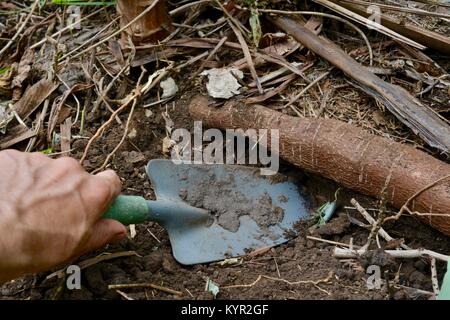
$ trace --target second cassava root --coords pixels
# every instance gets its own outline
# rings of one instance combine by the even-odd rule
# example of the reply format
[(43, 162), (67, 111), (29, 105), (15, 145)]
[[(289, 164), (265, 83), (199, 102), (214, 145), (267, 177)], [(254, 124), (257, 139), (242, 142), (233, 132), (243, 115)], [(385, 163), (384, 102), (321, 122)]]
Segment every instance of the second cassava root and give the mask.
[(395, 207), (400, 208), (408, 202), (408, 209), (417, 215), (419, 219), (447, 235), (450, 236), (450, 179), (445, 179), (422, 192), (410, 200), (417, 193), (434, 182), (450, 174), (450, 165), (410, 146), (404, 145), (372, 134), (355, 126), (336, 120), (292, 117), (259, 105), (245, 105), (233, 102), (219, 108), (210, 106), (210, 102), (207, 97), (198, 96), (191, 101), (190, 112), (194, 120), (199, 120), (209, 127), (225, 129), (279, 129), (279, 154), (281, 158), (304, 170), (321, 175), (357, 192), (374, 197), (381, 197), (383, 192), (387, 201)]

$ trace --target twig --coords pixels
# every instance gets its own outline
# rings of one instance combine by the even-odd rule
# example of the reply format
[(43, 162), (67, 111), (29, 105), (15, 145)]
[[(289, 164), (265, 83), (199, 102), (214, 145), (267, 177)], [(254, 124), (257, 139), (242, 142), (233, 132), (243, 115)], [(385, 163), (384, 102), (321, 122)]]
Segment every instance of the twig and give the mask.
[(186, 67), (200, 60), (208, 55), (208, 52), (206, 51), (202, 53), (194, 57), (193, 57), (187, 61), (182, 64), (175, 67), (174, 68), (175, 71), (177, 72)]
[(339, 5), (328, 0), (312, 0), (315, 2), (352, 20), (362, 24), (366, 26), (370, 26), (379, 32), (391, 37), (397, 40), (408, 44), (421, 50), (424, 50), (426, 47), (404, 36), (399, 34), (384, 26), (380, 24), (375, 21), (370, 20), (343, 7)]
[(279, 278), (281, 278), (281, 276), (278, 264), (276, 257), (273, 257), (275, 264), (278, 277)]
[[(338, 242), (330, 240), (319, 238), (312, 236), (308, 236), (305, 238), (312, 240), (326, 243), (336, 245), (345, 247), (350, 248), (351, 248), (352, 245), (340, 242)], [(353, 247), (355, 247), (354, 245)]]
[(291, 107), (293, 103), (294, 103), (305, 93), (314, 86), (320, 81), (324, 78), (330, 74), (331, 70), (324, 73), (318, 77), (309, 84), (299, 93), (291, 99), (290, 100), (287, 104), (283, 106), (283, 109), (287, 107)]
[[(278, 69), (263, 76), (259, 78), (261, 84), (268, 82), (286, 74), (286, 73), (290, 70), (285, 67), (282, 67)], [(304, 64), (295, 62), (291, 64), (296, 67), (304, 66)], [(257, 86), (255, 82), (251, 82), (248, 86), (249, 88)]]
[[(107, 100), (109, 91), (112, 89), (115, 83), (125, 71), (129, 69), (130, 63), (128, 62), (113, 78), (109, 83), (105, 90), (101, 90), (100, 85), (102, 82), (101, 80), (98, 85), (94, 80), (92, 80), (95, 85), (100, 100), (102, 100), (110, 111), (113, 112)], [(97, 100), (92, 111), (93, 112), (95, 112), (101, 103), (99, 100)], [(115, 118), (117, 122), (121, 125), (122, 125), (120, 118), (117, 115)]]
[(396, 284), (395, 287), (399, 287), (405, 289), (405, 290), (413, 292), (415, 294), (426, 295), (432, 297), (430, 298), (435, 297), (435, 294), (432, 292), (431, 292), (419, 289), (406, 286), (398, 284)]
[(134, 300), (134, 299), (128, 296), (128, 295), (121, 291), (117, 289), (116, 292), (126, 299), (127, 300)]
[(122, 284), (108, 285), (108, 289), (112, 289), (115, 290), (119, 289), (138, 288), (150, 288), (164, 292), (170, 294), (178, 296), (182, 296), (183, 294), (182, 292), (178, 291), (168, 288), (160, 286), (150, 283), (142, 283), (140, 284)]
[(129, 126), (131, 122), (131, 120), (134, 114), (135, 107), (137, 103), (137, 102), (136, 98), (133, 102), (128, 118), (126, 124), (124, 131), (124, 133), (120, 141), (110, 154), (107, 156), (103, 164), (98, 168), (94, 170), (91, 174), (95, 174), (105, 169), (109, 162), (112, 157), (122, 145), (126, 138), (129, 130)]
[(436, 296), (438, 296), (440, 291), (438, 282), (436, 266), (436, 259), (433, 257), (431, 257), (430, 265), (431, 271), (431, 279), (432, 283), (433, 291)]
[[(113, 150), (106, 158), (104, 162), (100, 168), (98, 168), (91, 173), (94, 174), (101, 171), (106, 167), (109, 162), (111, 158), (121, 146), (125, 140), (126, 137), (129, 129), (129, 125), (134, 114), (135, 107), (137, 103), (137, 99), (134, 99), (133, 102), (131, 109), (122, 138), (118, 144)], [(136, 91), (138, 91), (142, 78), (146, 72), (145, 68), (143, 72), (142, 72), (137, 84)], [(107, 101), (104, 99), (103, 95), (101, 95), (106, 105), (108, 105)], [(115, 117), (118, 118), (118, 116)]]
[(108, 41), (118, 35), (125, 30), (135, 23), (137, 21), (143, 17), (149, 12), (158, 4), (159, 0), (155, 0), (144, 10), (132, 20), (129, 23), (122, 27), (117, 31), (106, 37), (97, 43), (91, 46), (71, 57), (73, 59), (74, 59), (86, 53)]
[[(369, 223), (372, 227), (376, 222), (375, 220), (354, 198), (350, 201), (352, 204), (356, 209)], [(378, 233), (381, 237), (387, 241), (392, 241), (394, 240), (381, 226), (378, 231)], [(410, 249), (408, 246), (404, 245), (401, 246), (405, 249)]]
[(102, 8), (89, 14), (89, 15), (84, 16), (81, 20), (77, 21), (72, 24), (68, 25), (62, 29), (48, 37), (36, 43), (31, 46), (30, 49), (34, 49), (40, 46), (46, 42), (48, 38), (52, 39), (60, 35), (66, 31), (72, 29), (70, 28), (74, 28), (79, 23), (88, 19), (106, 9), (106, 7), (102, 7)]
[(258, 283), (262, 278), (264, 276), (260, 275), (259, 275), (257, 279), (253, 282), (250, 284), (233, 285), (229, 286), (222, 287), (222, 289), (226, 289), (239, 288), (245, 288), (252, 287)]
[[(410, 197), (406, 202), (400, 209), (398, 213), (396, 215), (385, 218), (384, 221), (385, 222), (393, 220), (398, 220), (404, 212), (405, 211), (407, 211), (412, 214), (421, 215), (434, 215), (432, 214), (426, 214), (414, 213), (410, 211), (408, 207), (409, 203), (421, 194), (427, 190), (431, 188), (437, 184), (449, 178), (450, 178), (450, 174), (445, 176), (431, 183), (420, 190)], [(442, 214), (435, 214), (438, 215), (444, 215)]]
[(198, 69), (191, 77), (191, 79), (193, 79), (197, 77), (203, 70), (204, 67), (206, 63), (207, 62), (212, 59), (212, 58), (223, 45), (226, 42), (227, 38), (225, 35), (219, 42), (210, 52), (208, 56), (202, 63)]
[(194, 298), (193, 294), (186, 288), (185, 287), (186, 292), (193, 298)]
[(215, 2), (232, 23), (233, 24), (242, 32), (240, 33), (244, 33), (244, 31), (248, 34), (250, 34), (250, 30), (249, 30), (232, 16), (226, 9), (219, 0), (215, 0)]
[(56, 156), (69, 154), (76, 149), (73, 148), (69, 150), (64, 152), (56, 152), (47, 154), (47, 157), (54, 157)]
[[(93, 89), (90, 87), (87, 91), (85, 100), (83, 106), (82, 110), (77, 109), (77, 113), (74, 122), (75, 124), (78, 120), (79, 116), (79, 112), (81, 112), (80, 127), (79, 134), (82, 135), (84, 134), (85, 123), (86, 119), (86, 111), (88, 107), (91, 103), (92, 97), (92, 93)], [(95, 83), (92, 78), (93, 66), (94, 66), (95, 58), (95, 53), (93, 50), (91, 53), (87, 68), (83, 67), (83, 71), (85, 72), (86, 78)]]
[(259, 275), (257, 279), (255, 281), (250, 284), (233, 285), (227, 286), (222, 287), (222, 289), (243, 288), (253, 287), (255, 285), (264, 278), (269, 280), (286, 283), (286, 284), (290, 285), (309, 284), (317, 285), (321, 283), (326, 283), (330, 281), (334, 274), (331, 270), (329, 274), (326, 278), (317, 280), (301, 280), (293, 282), (280, 278), (276, 278), (264, 275)]
[(39, 0), (35, 0), (35, 1), (32, 6), (30, 11), (26, 18), (22, 23), (16, 33), (0, 51), (0, 57), (5, 53), (8, 48), (12, 45), (21, 34), (23, 30), (26, 26), (33, 15), (36, 9), (38, 4), (39, 4)]
[(416, 94), (416, 97), (423, 97), (421, 96), (427, 93), (433, 89), (436, 85), (440, 83), (440, 81), (439, 80), (435, 80), (434, 82), (433, 80), (433, 84), (432, 82), (428, 87), (421, 91)]
[[(96, 257), (89, 259), (83, 261), (78, 264), (81, 270), (92, 266), (101, 262), (123, 257), (136, 256), (140, 256), (134, 251), (123, 251), (125, 252), (109, 253), (104, 253)], [(56, 277), (60, 278), (64, 277), (66, 270), (65, 268), (64, 268), (51, 274), (46, 277), (46, 279), (50, 279)]]
[[(356, 31), (363, 39), (367, 46), (369, 55), (370, 65), (371, 67), (373, 64), (373, 51), (370, 42), (365, 34), (361, 29), (351, 22), (340, 17), (335, 15), (320, 12), (310, 11), (289, 11), (270, 9), (258, 9), (259, 12), (268, 13), (278, 14), (293, 15), (308, 15), (315, 16), (324, 17), (336, 20), (341, 22), (347, 25)], [(244, 10), (249, 10), (246, 8), (240, 8)]]
[[(424, 249), (411, 249), (409, 250), (385, 250), (384, 252), (388, 254), (394, 258), (402, 258), (400, 259), (409, 258), (432, 257), (438, 260), (447, 262), (450, 258), (450, 257), (430, 250)], [(334, 252), (334, 256), (340, 258), (356, 258), (361, 255), (368, 251), (364, 248), (357, 250), (353, 250), (335, 247)]]
[(235, 26), (231, 20), (229, 20), (229, 24), (232, 29), (236, 35), (238, 40), (240, 44), (245, 57), (246, 58), (248, 67), (255, 82), (257, 87), (260, 94), (263, 94), (263, 90), (253, 62), (251, 54), (247, 44), (243, 36), (241, 31)]
[[(87, 156), (89, 150), (92, 144), (104, 131), (112, 122), (119, 113), (129, 106), (130, 103), (153, 88), (168, 72), (168, 68), (164, 68), (166, 69), (159, 70), (149, 77), (149, 80), (146, 85), (143, 86), (142, 89), (136, 88), (134, 93), (129, 95), (125, 100), (122, 106), (118, 108), (115, 112), (111, 114), (110, 118), (99, 128), (89, 141), (79, 162), (82, 164), (85, 160)], [(157, 76), (155, 80), (154, 76)]]
[(256, 256), (264, 254), (271, 250), (271, 248), (269, 245), (268, 247), (264, 247), (257, 249), (256, 249), (248, 254), (247, 256), (252, 257), (256, 257)]
[(116, 21), (120, 19), (120, 17), (118, 17), (114, 19), (100, 30), (100, 31), (97, 32), (97, 34), (91, 37), (77, 47), (72, 50), (61, 57), (59, 60), (62, 61), (69, 57), (74, 53), (75, 53), (81, 49), (87, 44), (91, 42), (96, 40), (98, 36), (102, 34), (102, 33), (110, 28)]
[(340, 1), (345, 2), (366, 6), (375, 5), (382, 9), (386, 9), (388, 11), (395, 11), (411, 13), (419, 15), (432, 16), (437, 17), (450, 18), (450, 15), (445, 13), (433, 12), (415, 8), (404, 7), (398, 6), (388, 5), (380, 3), (376, 3), (364, 1), (356, 0), (342, 0)]
[(43, 109), (39, 115), (36, 127), (34, 130), (34, 135), (29, 141), (27, 146), (25, 150), (27, 152), (31, 152), (34, 148), (35, 144), (37, 140), (36, 136), (44, 125), (44, 120), (46, 117), (48, 108), (50, 103), (50, 99), (46, 99), (44, 103)]
[(202, 4), (208, 3), (214, 1), (212, 0), (200, 0), (198, 1), (187, 3), (174, 9), (168, 13), (172, 16), (175, 16), (183, 12), (187, 9), (193, 6), (196, 6)]
[(161, 242), (147, 227), (147, 230), (152, 237), (159, 243), (161, 243)]

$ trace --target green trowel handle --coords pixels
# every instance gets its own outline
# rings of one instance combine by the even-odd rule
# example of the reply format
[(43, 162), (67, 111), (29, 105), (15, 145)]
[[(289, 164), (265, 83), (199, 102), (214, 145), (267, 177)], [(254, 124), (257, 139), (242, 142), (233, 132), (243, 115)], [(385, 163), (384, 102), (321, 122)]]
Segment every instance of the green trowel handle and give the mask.
[(142, 223), (149, 220), (150, 212), (149, 206), (147, 202), (143, 197), (135, 196), (125, 196), (121, 195), (116, 198), (107, 211), (103, 216), (104, 219), (111, 219), (116, 220), (120, 222), (125, 225), (136, 224)]

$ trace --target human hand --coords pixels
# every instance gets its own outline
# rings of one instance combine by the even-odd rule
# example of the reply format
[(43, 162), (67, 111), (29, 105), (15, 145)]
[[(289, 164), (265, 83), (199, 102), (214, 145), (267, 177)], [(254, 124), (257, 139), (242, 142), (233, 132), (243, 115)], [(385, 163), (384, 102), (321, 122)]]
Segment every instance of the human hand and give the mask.
[(101, 219), (109, 204), (121, 192), (121, 181), (113, 171), (106, 171), (94, 176), (89, 174), (72, 158), (51, 159), (39, 153), (23, 153), (12, 150), (0, 151), (0, 283), (27, 273), (44, 271), (63, 263), (68, 262), (88, 252), (101, 247), (110, 242), (120, 241), (126, 234), (126, 228), (117, 221)]

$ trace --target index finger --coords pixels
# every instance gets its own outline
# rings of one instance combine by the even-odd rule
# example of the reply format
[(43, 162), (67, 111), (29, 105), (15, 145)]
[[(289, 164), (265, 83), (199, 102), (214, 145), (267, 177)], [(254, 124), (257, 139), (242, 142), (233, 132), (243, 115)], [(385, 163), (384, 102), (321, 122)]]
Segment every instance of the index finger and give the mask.
[(102, 217), (102, 216), (116, 197), (120, 194), (122, 186), (120, 179), (114, 171), (108, 170), (109, 171), (102, 172), (96, 175), (89, 177), (88, 182), (85, 188), (83, 188), (83, 199), (88, 203), (93, 213), (93, 217), (94, 221), (95, 221)]
[(106, 199), (110, 202), (116, 198), (121, 192), (122, 188), (122, 183), (119, 177), (115, 171), (111, 170), (106, 170), (108, 171), (101, 172), (95, 175), (95, 177), (103, 179), (109, 184), (110, 188), (110, 195), (109, 199)]

